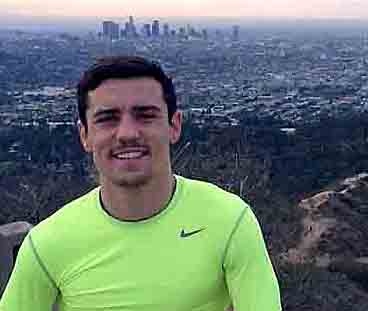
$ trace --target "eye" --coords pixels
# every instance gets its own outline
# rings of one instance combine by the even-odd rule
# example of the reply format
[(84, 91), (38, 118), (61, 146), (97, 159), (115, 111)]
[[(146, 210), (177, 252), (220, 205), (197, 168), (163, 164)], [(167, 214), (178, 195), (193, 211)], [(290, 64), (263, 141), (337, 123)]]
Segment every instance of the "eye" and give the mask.
[(142, 113), (141, 116), (142, 118), (151, 119), (149, 118), (153, 118), (156, 116), (154, 114), (150, 113)]
[(108, 116), (103, 116), (96, 118), (95, 123), (97, 123), (98, 124), (111, 122), (118, 121), (118, 117), (116, 116), (110, 115), (106, 115)]
[(136, 115), (137, 119), (140, 119), (146, 121), (150, 121), (154, 119), (155, 117), (156, 119), (156, 114), (151, 112), (137, 112)]

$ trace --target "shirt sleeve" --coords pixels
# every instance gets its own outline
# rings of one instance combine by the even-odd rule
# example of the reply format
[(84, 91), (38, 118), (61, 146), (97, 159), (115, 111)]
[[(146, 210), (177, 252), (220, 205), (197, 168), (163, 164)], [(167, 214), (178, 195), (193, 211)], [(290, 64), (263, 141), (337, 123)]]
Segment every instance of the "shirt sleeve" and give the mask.
[(19, 250), (16, 262), (12, 273), (4, 293), (0, 301), (0, 311), (27, 311), (31, 310), (46, 311), (51, 311), (53, 303), (55, 302), (58, 292), (56, 285), (55, 285), (38, 255), (35, 248), (30, 235), (30, 233), (25, 239)]
[(235, 311), (279, 311), (282, 309), (278, 282), (267, 251), (260, 227), (255, 215), (248, 206), (239, 218), (229, 239), (228, 245), (225, 252), (224, 265), (225, 276), (229, 292), (233, 305)]

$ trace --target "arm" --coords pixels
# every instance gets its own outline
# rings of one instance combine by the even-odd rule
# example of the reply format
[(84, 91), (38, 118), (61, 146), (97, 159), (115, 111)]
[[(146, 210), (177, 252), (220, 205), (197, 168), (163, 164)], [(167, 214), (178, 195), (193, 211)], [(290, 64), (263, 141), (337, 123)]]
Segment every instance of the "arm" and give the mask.
[(58, 293), (56, 286), (52, 280), (45, 267), (38, 255), (32, 241), (30, 233), (25, 239), (19, 251), (15, 265), (11, 276), (4, 293), (0, 301), (0, 311), (26, 311), (31, 310), (46, 311), (50, 311)]
[(280, 295), (278, 283), (268, 254), (266, 248), (260, 227), (255, 216), (248, 206), (239, 218), (229, 239), (224, 261), (224, 268), (226, 280), (233, 306), (235, 311), (281, 311), (281, 306)]

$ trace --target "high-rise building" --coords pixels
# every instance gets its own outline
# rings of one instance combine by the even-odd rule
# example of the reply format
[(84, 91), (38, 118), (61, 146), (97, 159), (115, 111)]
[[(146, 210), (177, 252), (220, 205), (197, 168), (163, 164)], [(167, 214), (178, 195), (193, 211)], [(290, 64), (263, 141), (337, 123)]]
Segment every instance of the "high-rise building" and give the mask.
[(129, 22), (126, 22), (125, 25), (125, 32), (127, 37), (129, 37), (129, 36), (131, 32), (131, 27)]
[(202, 32), (202, 38), (205, 40), (209, 39), (208, 38), (208, 33), (207, 29), (203, 29)]
[(192, 28), (190, 24), (187, 24), (186, 27), (186, 33), (189, 35), (191, 31), (191, 27)]
[(120, 32), (120, 38), (126, 38), (127, 35), (125, 29), (121, 29)]
[(166, 23), (164, 25), (164, 35), (165, 37), (169, 37), (170, 34), (169, 25), (170, 24)]
[(102, 33), (103, 37), (109, 37), (111, 27), (112, 21), (103, 21), (102, 25), (103, 29)]
[(143, 29), (144, 36), (149, 37), (151, 37), (151, 24), (147, 23), (149, 24), (144, 24)]
[(133, 16), (129, 16), (129, 35), (133, 37), (136, 37), (137, 36), (137, 32), (136, 27), (134, 23), (134, 19)]
[(222, 31), (220, 29), (216, 29), (215, 32), (216, 39), (221, 40), (224, 38)]
[(104, 21), (103, 24), (103, 31), (102, 33), (104, 38), (110, 39), (111, 40), (116, 39), (114, 40), (119, 39), (119, 24), (117, 24), (112, 21)]
[(239, 39), (239, 27), (238, 25), (234, 25), (233, 28), (232, 34), (232, 38), (234, 41), (238, 41)]
[(184, 27), (180, 27), (179, 30), (179, 36), (181, 37), (185, 37), (186, 33), (185, 28)]
[(120, 35), (119, 29), (119, 27), (120, 29), (119, 24), (115, 23), (113, 23), (112, 27), (112, 31), (111, 38), (115, 40), (118, 40), (119, 38), (119, 33)]
[(160, 29), (159, 22), (158, 20), (154, 20), (152, 26), (152, 36), (157, 37), (160, 35)]
[(192, 37), (196, 37), (197, 35), (196, 31), (194, 27), (189, 26), (188, 29), (188, 35)]

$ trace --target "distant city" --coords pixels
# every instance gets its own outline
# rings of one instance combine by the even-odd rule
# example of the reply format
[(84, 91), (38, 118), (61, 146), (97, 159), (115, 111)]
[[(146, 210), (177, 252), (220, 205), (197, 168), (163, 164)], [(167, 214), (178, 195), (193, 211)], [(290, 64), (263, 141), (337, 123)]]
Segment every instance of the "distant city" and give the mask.
[[(114, 40), (117, 40), (127, 38), (136, 38), (140, 37), (149, 38), (157, 38), (162, 37), (167, 39), (172, 38), (179, 38), (183, 39), (194, 38), (199, 38), (204, 40), (208, 40), (208, 31), (206, 28), (202, 29), (197, 29), (188, 23), (185, 27), (179, 27), (179, 29), (171, 28), (170, 27), (169, 23), (164, 23), (162, 30), (160, 21), (156, 19), (151, 22), (153, 23), (145, 23), (139, 26), (135, 24), (133, 16), (130, 16), (128, 21), (122, 26), (113, 21), (104, 21), (102, 24), (102, 32), (98, 33), (99, 38)], [(231, 36), (232, 40), (237, 41), (239, 40), (239, 25), (233, 25)], [(215, 33), (217, 37), (221, 37), (223, 35), (219, 29)]]
[[(119, 23), (114, 20), (101, 20), (97, 31), (79, 35), (64, 31), (59, 33), (41, 32), (36, 33), (23, 30), (0, 30), (0, 114), (0, 131), (6, 131), (9, 135), (0, 153), (0, 162), (18, 160), (31, 161), (37, 154), (31, 154), (25, 139), (13, 135), (10, 129), (33, 129), (48, 128), (51, 134), (57, 128), (73, 132), (75, 127), (76, 109), (75, 87), (83, 71), (99, 57), (110, 55), (139, 55), (159, 62), (174, 80), (180, 102), (180, 107), (191, 126), (208, 131), (223, 131), (244, 126), (245, 119), (252, 118), (278, 124), (278, 131), (286, 136), (293, 135), (306, 125), (321, 122), (327, 118), (343, 118), (368, 112), (368, 30), (348, 34), (324, 32), (312, 33), (299, 28), (277, 33), (265, 30), (255, 32), (241, 24), (228, 24), (227, 28), (219, 28), (210, 24), (204, 27), (189, 23), (180, 25), (153, 18), (150, 22), (137, 22), (135, 17), (131, 16)], [(63, 159), (63, 164), (71, 164), (70, 159)]]

